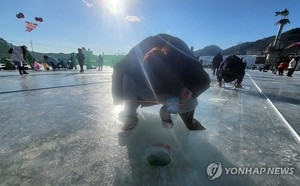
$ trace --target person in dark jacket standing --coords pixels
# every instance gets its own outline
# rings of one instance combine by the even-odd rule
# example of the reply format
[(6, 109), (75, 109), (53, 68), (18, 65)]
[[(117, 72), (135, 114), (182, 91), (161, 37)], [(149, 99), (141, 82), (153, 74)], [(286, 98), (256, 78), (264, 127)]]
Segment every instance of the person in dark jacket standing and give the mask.
[(216, 74), (216, 70), (218, 70), (220, 65), (223, 60), (223, 56), (222, 56), (221, 52), (217, 52), (219, 53), (213, 58), (212, 64), (213, 74), (214, 76)]
[(80, 68), (80, 73), (83, 73), (84, 72), (83, 68), (85, 57), (83, 53), (82, 54), (82, 49), (80, 48), (78, 48), (78, 53), (76, 54), (76, 58), (78, 61)]
[(99, 65), (98, 70), (101, 71), (103, 70), (104, 59), (103, 58), (101, 55), (99, 55), (98, 62)]
[(209, 76), (204, 70), (201, 64), (194, 56), (187, 45), (181, 39), (165, 34), (159, 34), (159, 35), (148, 37), (132, 48), (128, 54), (117, 64), (113, 67), (112, 84), (112, 95), (115, 106), (124, 102), (124, 113), (126, 120), (122, 129), (124, 131), (128, 131), (132, 129), (137, 125), (138, 121), (136, 110), (140, 106), (149, 106), (159, 104), (163, 105), (160, 110), (160, 115), (164, 128), (173, 128), (173, 123), (171, 117), (171, 113), (178, 113), (189, 130), (201, 130), (205, 129), (194, 117), (194, 112), (197, 105), (197, 97), (207, 89), (209, 88), (210, 80)]

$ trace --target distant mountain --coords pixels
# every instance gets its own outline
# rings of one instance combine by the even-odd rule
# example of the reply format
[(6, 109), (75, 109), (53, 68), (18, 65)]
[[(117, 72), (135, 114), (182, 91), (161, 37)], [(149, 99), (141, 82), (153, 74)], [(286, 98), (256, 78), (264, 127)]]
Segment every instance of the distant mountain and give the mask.
[(208, 56), (215, 55), (219, 52), (223, 52), (223, 51), (219, 46), (213, 45), (208, 46), (203, 48), (204, 49), (198, 50), (194, 52), (196, 56)]
[[(219, 47), (215, 45), (207, 46), (202, 49), (195, 51), (195, 55), (198, 56), (213, 56), (220, 52), (225, 55), (229, 55), (235, 53), (237, 50), (239, 55), (244, 55), (249, 51), (265, 51), (268, 47), (274, 40), (276, 35), (265, 38), (252, 42), (247, 42), (239, 44), (223, 50)], [(283, 48), (295, 42), (300, 41), (300, 28), (295, 28), (283, 33), (282, 33), (280, 42), (281, 48)]]

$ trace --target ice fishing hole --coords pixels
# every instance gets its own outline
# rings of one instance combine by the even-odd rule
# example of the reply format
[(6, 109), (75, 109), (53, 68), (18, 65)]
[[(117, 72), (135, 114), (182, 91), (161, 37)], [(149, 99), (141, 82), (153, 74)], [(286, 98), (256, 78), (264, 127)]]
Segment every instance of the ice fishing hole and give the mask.
[(168, 149), (167, 149), (163, 147), (159, 147), (153, 146), (148, 149), (147, 149), (146, 153), (147, 161), (149, 164), (149, 165), (157, 167), (163, 167), (169, 165), (171, 162), (171, 157), (169, 152)]

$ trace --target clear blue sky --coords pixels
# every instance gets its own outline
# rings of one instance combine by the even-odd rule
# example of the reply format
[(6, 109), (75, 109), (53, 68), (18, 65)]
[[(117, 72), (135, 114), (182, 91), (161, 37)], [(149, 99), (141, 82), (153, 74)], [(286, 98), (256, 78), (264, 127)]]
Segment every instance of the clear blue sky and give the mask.
[[(193, 46), (197, 50), (209, 45), (217, 45), (224, 49), (228, 48), (241, 42), (253, 41), (276, 34), (278, 29), (275, 23), (283, 17), (275, 16), (275, 11), (283, 11), (286, 7), (290, 13), (288, 17), (291, 23), (285, 26), (283, 32), (300, 26), (300, 0), (1, 0), (0, 7), (0, 37), (15, 45), (25, 44), (31, 49), (29, 41), (32, 41), (34, 51), (41, 52), (76, 52), (78, 47), (83, 47), (90, 48), (96, 55), (103, 52), (107, 54), (122, 53), (126, 53), (141, 40), (151, 35), (155, 35), (159, 33), (168, 33), (184, 40), (189, 46)], [(38, 23), (37, 28), (29, 33), (25, 31), (25, 21), (29, 21)], [(25, 15), (25, 19), (17, 19), (16, 14), (21, 12)], [(45, 21), (41, 23), (35, 21), (34, 17), (42, 17)]]

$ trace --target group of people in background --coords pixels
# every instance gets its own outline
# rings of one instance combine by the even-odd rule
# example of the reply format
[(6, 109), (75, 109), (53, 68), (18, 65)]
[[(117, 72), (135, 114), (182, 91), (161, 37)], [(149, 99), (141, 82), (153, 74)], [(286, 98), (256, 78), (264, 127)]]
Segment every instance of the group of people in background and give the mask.
[[(29, 73), (25, 71), (24, 64), (26, 62), (27, 48), (24, 44), (23, 46), (14, 46), (8, 50), (8, 52), (12, 61), (19, 71), (20, 75), (26, 74), (30, 74)], [(61, 64), (59, 60), (52, 56), (48, 55), (44, 55), (43, 57), (43, 61), (41, 64), (35, 61), (33, 65), (33, 69), (36, 71), (41, 71), (42, 67), (43, 66), (45, 70), (50, 70), (50, 66), (51, 66), (53, 70), (60, 70), (60, 68)], [(81, 48), (78, 48), (78, 52), (75, 56), (77, 60), (80, 67), (80, 73), (84, 73), (84, 68), (85, 56), (83, 53)], [(98, 63), (99, 65), (98, 70), (101, 71), (103, 70), (103, 66), (104, 62), (103, 58), (100, 54), (99, 56)], [(75, 65), (75, 69), (77, 69), (76, 67)]]
[[(300, 58), (300, 56), (294, 56), (288, 63), (283, 56), (279, 56), (275, 63), (275, 65), (272, 71), (275, 75), (277, 73), (282, 76), (285, 70), (287, 70), (287, 76), (291, 77), (295, 70)], [(15, 46), (7, 51), (11, 54), (11, 59), (21, 75), (28, 74), (24, 67), (24, 63), (26, 60), (27, 48), (24, 44), (23, 46)], [(46, 55), (43, 56), (43, 60), (42, 64), (35, 61), (33, 65), (34, 70), (40, 71), (43, 65), (45, 70), (50, 70), (50, 65), (53, 70), (60, 70), (61, 65), (58, 59), (52, 56)], [(221, 84), (225, 78), (220, 77), (225, 75), (220, 73), (219, 74), (222, 65), (221, 64), (229, 60), (225, 59), (225, 61), (220, 51), (213, 58), (211, 69), (212, 67), (213, 75), (217, 75), (219, 84), (218, 85), (219, 87), (223, 86)], [(83, 53), (81, 48), (78, 48), (78, 52), (74, 58), (76, 58), (80, 67), (80, 73), (84, 73), (84, 65), (85, 57)], [(102, 72), (104, 62), (103, 57), (99, 54), (98, 63), (98, 70)], [(241, 82), (243, 78), (243, 74), (242, 76), (238, 78), (237, 87), (241, 87)], [(244, 71), (246, 67), (246, 63), (240, 63), (241, 69), (240, 71)], [(192, 46), (190, 49), (192, 53), (194, 53), (194, 49)], [(233, 56), (229, 56), (228, 59), (231, 57)], [(75, 69), (77, 69), (76, 67), (75, 65)], [(236, 59), (237, 61), (238, 57)]]
[[(214, 57), (212, 61), (212, 65), (211, 68), (213, 72), (214, 73), (212, 74), (217, 76), (218, 84), (219, 87), (222, 87), (222, 84), (225, 83), (235, 81), (235, 88), (240, 88), (242, 87), (241, 83), (245, 74), (245, 70), (247, 65), (246, 62), (243, 62), (243, 58), (239, 58), (238, 56), (234, 55), (230, 55), (225, 59), (223, 61), (223, 57), (221, 53), (222, 52), (218, 52)], [(275, 65), (272, 71), (275, 75), (278, 70), (278, 75), (282, 76), (285, 70), (287, 70), (287, 76), (292, 77), (292, 75), (296, 69), (298, 63), (300, 58), (300, 56), (295, 56), (291, 59), (283, 56), (279, 56), (275, 63)]]
[(287, 75), (288, 77), (292, 77), (292, 75), (296, 69), (298, 63), (300, 58), (300, 56), (295, 56), (288, 62), (286, 62), (283, 56), (281, 56), (276, 60), (275, 65), (274, 69), (273, 67), (272, 73), (276, 74), (277, 70), (280, 76), (282, 76), (285, 70), (289, 71), (287, 73)]

